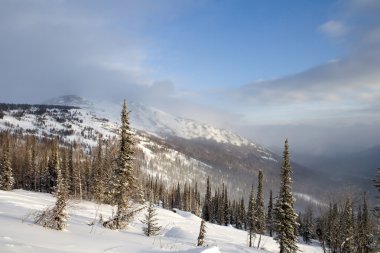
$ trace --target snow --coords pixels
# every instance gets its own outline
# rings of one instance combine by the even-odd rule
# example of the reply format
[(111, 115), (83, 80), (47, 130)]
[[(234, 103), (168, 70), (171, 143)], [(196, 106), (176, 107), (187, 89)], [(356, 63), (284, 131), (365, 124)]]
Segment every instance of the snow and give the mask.
[[(136, 252), (147, 253), (170, 252), (197, 253), (242, 252), (278, 252), (278, 246), (274, 240), (267, 236), (262, 236), (262, 246), (260, 250), (247, 247), (247, 233), (234, 228), (207, 223), (206, 247), (195, 247), (201, 220), (192, 214), (178, 210), (172, 211), (158, 208), (158, 222), (163, 229), (160, 235), (155, 237), (147, 237), (143, 235), (141, 221), (145, 212), (141, 212), (126, 230), (116, 231), (105, 229), (96, 222), (94, 226), (89, 225), (100, 212), (106, 220), (112, 213), (112, 207), (107, 205), (99, 205), (86, 201), (70, 201), (69, 206), (69, 223), (66, 231), (57, 231), (44, 228), (32, 223), (33, 213), (54, 204), (55, 200), (50, 194), (30, 192), (22, 190), (15, 190), (8, 192), (0, 190), (0, 252), (4, 253), (17, 252), (30, 253), (34, 252), (43, 253), (73, 252), (88, 253), (106, 252), (111, 253), (127, 252), (132, 253)], [(316, 245), (307, 245), (299, 244), (300, 249), (306, 253), (322, 253), (322, 249)]]
[[(255, 146), (257, 145), (229, 130), (217, 128), (194, 120), (178, 117), (153, 107), (147, 106), (143, 104), (134, 102), (128, 102), (127, 105), (131, 118), (131, 123), (134, 128), (153, 134), (159, 137), (175, 136), (187, 139), (194, 139), (201, 138), (209, 140), (213, 140), (219, 143), (227, 143), (238, 146)], [(98, 101), (94, 102), (78, 96), (72, 95), (55, 98), (45, 102), (46, 104), (63, 105), (67, 105), (80, 107), (90, 111), (95, 114), (109, 119), (114, 122), (119, 122), (120, 116), (121, 104), (107, 101)]]

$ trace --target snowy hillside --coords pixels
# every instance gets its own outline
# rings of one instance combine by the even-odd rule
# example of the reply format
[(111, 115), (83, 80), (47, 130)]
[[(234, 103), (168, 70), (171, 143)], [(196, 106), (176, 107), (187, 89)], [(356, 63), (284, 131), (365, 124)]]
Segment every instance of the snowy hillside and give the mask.
[[(146, 106), (142, 104), (133, 102), (128, 102), (128, 108), (131, 112), (131, 123), (134, 128), (145, 131), (152, 134), (163, 137), (170, 136), (175, 136), (187, 139), (194, 139), (201, 138), (209, 140), (213, 140), (220, 143), (227, 143), (239, 146), (244, 145), (251, 145), (256, 146), (255, 144), (233, 132), (225, 129), (221, 129), (202, 123), (196, 121), (175, 116), (155, 108)], [(120, 104), (107, 102), (93, 102), (78, 96), (72, 95), (68, 95), (46, 101), (44, 104), (77, 106), (88, 110), (102, 117), (107, 118), (114, 122), (119, 122), (119, 114), (121, 106)]]
[[(112, 214), (112, 207), (105, 205), (100, 206), (88, 201), (70, 203), (69, 212), (70, 218), (67, 230), (62, 232), (43, 228), (33, 224), (33, 213), (54, 204), (55, 199), (49, 194), (30, 192), (19, 190), (15, 190), (10, 192), (0, 191), (0, 252), (5, 253), (37, 253), (74, 252), (87, 253), (107, 252), (111, 253), (124, 252), (132, 253), (136, 252), (145, 253), (174, 252), (200, 253), (237, 252), (278, 252), (278, 246), (272, 238), (264, 236), (262, 240), (262, 246), (260, 250), (247, 247), (247, 232), (230, 227), (221, 226), (207, 223), (206, 244), (209, 246), (204, 248), (195, 246), (201, 219), (187, 212), (176, 211), (178, 213), (158, 208), (158, 223), (163, 228), (159, 236), (149, 238), (143, 235), (142, 228), (143, 224), (139, 221), (143, 218), (144, 210), (125, 231), (112, 231), (104, 228), (95, 222), (94, 226), (88, 225), (94, 222), (97, 213), (106, 218)], [(302, 244), (298, 245), (303, 253), (318, 253), (323, 251), (316, 243), (311, 246)]]
[[(140, 167), (145, 173), (160, 177), (171, 184), (176, 182), (191, 183), (198, 181), (200, 189), (205, 189), (205, 178), (210, 177), (215, 185), (225, 184), (234, 197), (239, 197), (256, 182), (258, 170), (263, 170), (267, 187), (276, 190), (278, 186), (278, 178), (280, 166), (280, 158), (263, 147), (252, 143), (229, 131), (219, 129), (189, 120), (178, 118), (155, 109), (132, 103), (129, 107), (131, 111), (131, 123), (137, 128), (145, 131), (137, 131), (135, 136), (137, 145), (140, 151), (138, 159)], [(46, 102), (59, 105), (44, 105), (40, 106), (32, 105), (15, 105), (5, 104), (1, 105), (0, 129), (20, 134), (31, 134), (50, 138), (56, 136), (65, 141), (82, 143), (87, 150), (96, 145), (99, 133), (106, 138), (112, 138), (117, 137), (118, 125), (120, 114), (120, 105), (103, 102), (94, 103), (77, 96), (65, 96)], [(295, 177), (295, 191), (314, 196), (320, 196), (320, 188), (318, 178), (322, 178), (307, 169), (294, 165)], [(328, 189), (324, 185), (322, 189)]]

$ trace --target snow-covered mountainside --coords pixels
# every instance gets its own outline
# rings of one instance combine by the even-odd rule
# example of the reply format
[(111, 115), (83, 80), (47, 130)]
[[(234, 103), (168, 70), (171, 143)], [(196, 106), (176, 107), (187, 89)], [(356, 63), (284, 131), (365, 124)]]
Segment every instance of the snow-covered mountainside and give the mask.
[[(131, 124), (137, 129), (135, 137), (138, 149), (138, 163), (143, 172), (159, 177), (174, 185), (177, 181), (191, 183), (198, 181), (200, 189), (204, 189), (206, 177), (210, 176), (213, 184), (217, 186), (224, 183), (230, 191), (232, 197), (241, 197), (241, 194), (246, 195), (252, 184), (256, 183), (258, 170), (264, 170), (266, 188), (276, 190), (278, 187), (281, 158), (259, 145), (251, 142), (227, 130), (219, 129), (189, 120), (178, 118), (155, 109), (131, 103), (129, 107), (131, 111)], [(96, 104), (77, 96), (65, 96), (47, 102), (55, 105), (20, 105), (0, 104), (0, 130), (6, 130), (14, 133), (33, 134), (39, 136), (51, 137), (58, 136), (62, 140), (69, 142), (75, 141), (90, 149), (96, 145), (99, 133), (105, 138), (113, 138), (117, 136), (121, 105), (102, 102)], [(295, 191), (314, 196), (321, 196), (320, 176), (305, 168), (294, 164)], [(322, 190), (329, 187), (322, 186)]]
[[(112, 215), (112, 207), (107, 205), (98, 205), (89, 201), (73, 202), (69, 204), (68, 212), (70, 217), (66, 231), (60, 231), (52, 230), (33, 224), (33, 216), (35, 212), (54, 205), (55, 199), (52, 195), (44, 193), (29, 192), (21, 190), (15, 190), (10, 192), (0, 191), (0, 253), (61, 253), (65, 252), (96, 253), (106, 252), (111, 253), (125, 252), (136, 253), (158, 253), (162, 252), (193, 253), (217, 253), (222, 252), (226, 253), (251, 252), (263, 253), (268, 252), (279, 252), (278, 245), (271, 237), (266, 236), (262, 237), (260, 249), (247, 247), (247, 232), (230, 227), (206, 223), (207, 229), (205, 241), (206, 247), (196, 247), (196, 243), (200, 225), (200, 218), (190, 213), (179, 211), (175, 213), (165, 209), (157, 208), (158, 225), (162, 227), (160, 235), (153, 237), (146, 237), (142, 230), (142, 222), (145, 211), (140, 212), (128, 228), (122, 231), (115, 231), (103, 228), (99, 223), (99, 214), (105, 219)], [(315, 241), (312, 245), (298, 244), (302, 253), (320, 253), (324, 251)]]
[[(202, 123), (196, 121), (175, 116), (155, 108), (146, 106), (140, 103), (130, 102), (128, 104), (128, 108), (131, 112), (131, 123), (134, 128), (162, 137), (171, 136), (175, 136), (187, 139), (196, 139), (198, 138), (215, 141), (219, 143), (226, 143), (239, 146), (244, 145), (251, 145), (255, 146), (255, 144), (233, 132), (225, 129), (221, 129)], [(95, 103), (81, 97), (73, 95), (69, 95), (48, 100), (43, 104), (75, 106), (86, 109), (93, 113), (109, 119), (115, 122), (119, 121), (120, 104), (107, 102), (99, 102)]]

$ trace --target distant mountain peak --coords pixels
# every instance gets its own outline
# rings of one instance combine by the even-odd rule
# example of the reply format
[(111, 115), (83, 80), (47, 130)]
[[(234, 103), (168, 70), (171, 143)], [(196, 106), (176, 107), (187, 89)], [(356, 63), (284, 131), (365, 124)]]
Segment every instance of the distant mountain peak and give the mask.
[(95, 105), (92, 102), (83, 97), (76, 95), (63, 95), (65, 96), (61, 96), (50, 99), (44, 102), (43, 103), (43, 104), (54, 105), (60, 105), (75, 106), (85, 108), (91, 108)]
[[(254, 143), (229, 130), (219, 128), (191, 119), (176, 116), (162, 110), (149, 106), (142, 104), (144, 103), (133, 101), (129, 101), (127, 106), (130, 111), (131, 123), (132, 127), (163, 138), (173, 136), (188, 139), (202, 139), (239, 146), (257, 146)], [(63, 105), (80, 107), (89, 111), (96, 115), (109, 119), (115, 123), (119, 122), (121, 104), (116, 102), (96, 101), (92, 101), (77, 95), (65, 95), (45, 101), (44, 104), (57, 105)]]

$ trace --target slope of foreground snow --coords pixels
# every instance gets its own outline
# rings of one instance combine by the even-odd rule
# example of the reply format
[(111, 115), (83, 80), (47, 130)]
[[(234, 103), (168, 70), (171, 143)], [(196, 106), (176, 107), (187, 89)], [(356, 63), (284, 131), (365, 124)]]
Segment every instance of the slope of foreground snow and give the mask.
[[(125, 252), (131, 253), (135, 252), (146, 253), (169, 252), (199, 253), (238, 252), (278, 252), (278, 245), (269, 237), (263, 236), (262, 241), (262, 250), (247, 247), (247, 233), (230, 227), (207, 224), (206, 247), (195, 247), (200, 222), (200, 218), (186, 212), (177, 211), (177, 213), (162, 209), (158, 209), (159, 224), (163, 227), (161, 235), (149, 238), (142, 234), (142, 225), (139, 220), (143, 219), (144, 212), (140, 213), (133, 223), (125, 231), (113, 231), (103, 228), (99, 225), (92, 226), (88, 225), (95, 220), (96, 213), (101, 213), (105, 219), (112, 214), (112, 207), (106, 205), (98, 206), (91, 202), (84, 201), (75, 203), (71, 201), (69, 209), (70, 221), (66, 231), (55, 231), (32, 224), (33, 212), (43, 209), (54, 204), (55, 200), (50, 194), (34, 193), (21, 190), (15, 190), (11, 192), (0, 191), (0, 252), (4, 253), (13, 252), (21, 252), (25, 253), (36, 252), (40, 253), (77, 252), (87, 252), (91, 253), (104, 252), (112, 253)], [(312, 246), (300, 245), (300, 249), (306, 253), (323, 252), (318, 246)]]

